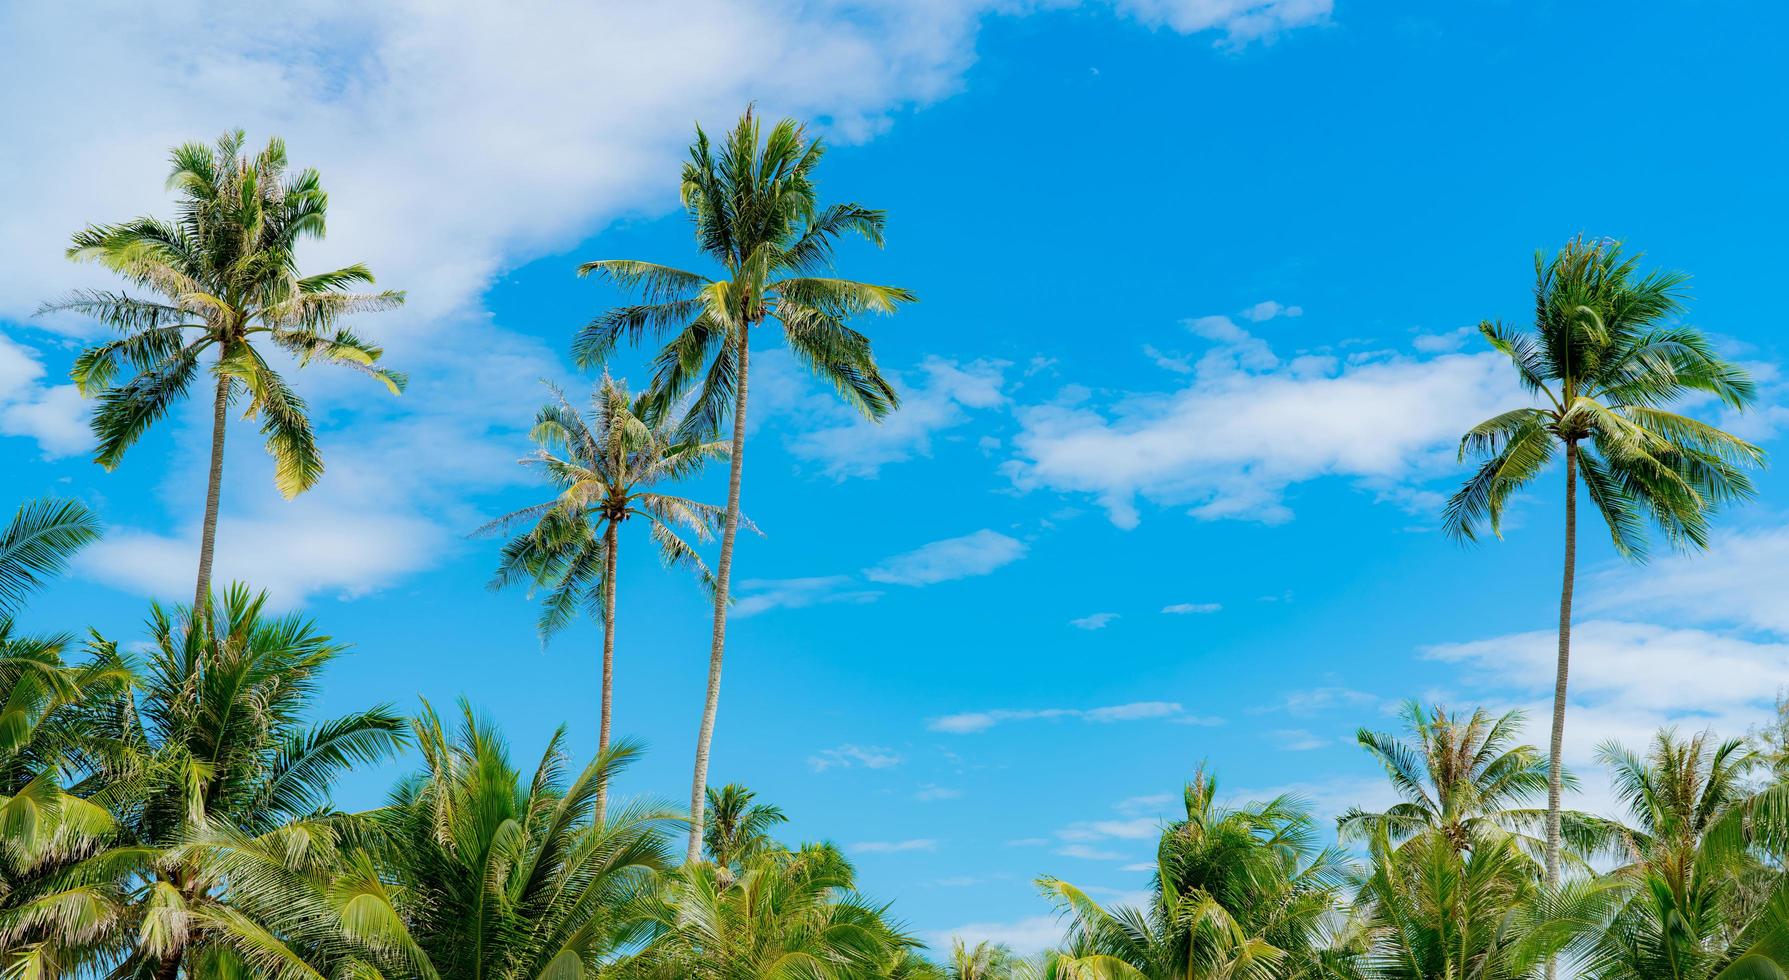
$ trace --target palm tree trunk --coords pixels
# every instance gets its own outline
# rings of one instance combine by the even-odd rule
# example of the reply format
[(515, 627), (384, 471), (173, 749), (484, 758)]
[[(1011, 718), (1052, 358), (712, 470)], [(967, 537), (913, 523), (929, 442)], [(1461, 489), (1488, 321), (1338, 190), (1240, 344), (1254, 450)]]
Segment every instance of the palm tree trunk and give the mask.
[(202, 616), (208, 620), (210, 616), (209, 599), (218, 513), (219, 509), (230, 378), (220, 372), (218, 377), (215, 396), (212, 438), (206, 504), (202, 527), (201, 549), (193, 609), (195, 618)]
[[(611, 518), (605, 531), (604, 608), (598, 755), (606, 753), (610, 745), (612, 708), (616, 580), (618, 537), (618, 523)], [(598, 787), (595, 802), (595, 822), (600, 825), (604, 819), (606, 809), (607, 777), (606, 773)]]
[(715, 577), (715, 600), (706, 699), (697, 743), (690, 809), (690, 829), (686, 859), (691, 864), (699, 859), (702, 839), (706, 784), (712, 736), (717, 712), (725, 638), (730, 576), (734, 545), (740, 519), (740, 498), (744, 444), (746, 427), (749, 322), (741, 326), (737, 340), (737, 385), (730, 465), (728, 498), (719, 559)]
[[(1577, 450), (1575, 442), (1566, 442), (1565, 544), (1559, 619), (1556, 676), (1549, 753), (1549, 777), (1545, 864), (1547, 885), (1554, 886), (1559, 882), (1561, 833), (1562, 755), (1568, 679), (1572, 608), (1575, 573), (1575, 545)], [(1551, 980), (1556, 975), (1556, 961), (1549, 957), (1545, 975)]]

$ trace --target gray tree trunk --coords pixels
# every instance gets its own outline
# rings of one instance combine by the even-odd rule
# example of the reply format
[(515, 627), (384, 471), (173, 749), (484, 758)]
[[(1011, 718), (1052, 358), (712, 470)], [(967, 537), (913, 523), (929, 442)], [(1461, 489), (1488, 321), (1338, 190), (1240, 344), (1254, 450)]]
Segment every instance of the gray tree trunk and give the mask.
[(737, 386), (730, 466), (728, 500), (715, 579), (715, 601), (706, 697), (696, 751), (690, 810), (690, 829), (686, 858), (691, 863), (699, 860), (702, 842), (706, 784), (713, 731), (717, 712), (725, 639), (731, 565), (740, 516), (740, 495), (746, 423), (749, 327), (741, 325), (737, 342)]
[[(618, 523), (611, 519), (605, 531), (604, 610), (601, 674), (598, 755), (605, 754), (610, 746), (613, 691), (616, 577), (618, 562)], [(605, 819), (608, 778), (606, 772), (598, 786), (595, 802), (595, 822), (600, 825)]]
[(201, 548), (193, 609), (195, 624), (200, 617), (210, 620), (209, 600), (218, 514), (220, 500), (230, 378), (220, 373), (216, 388), (206, 504), (202, 527)]
[[(1567, 442), (1566, 452), (1565, 541), (1558, 633), (1556, 673), (1549, 752), (1549, 778), (1545, 844), (1545, 864), (1546, 882), (1550, 887), (1558, 884), (1560, 871), (1562, 773), (1562, 757), (1568, 681), (1573, 596), (1575, 576), (1575, 548), (1577, 449), (1575, 442)], [(1549, 980), (1556, 976), (1556, 961), (1549, 957), (1545, 974)]]

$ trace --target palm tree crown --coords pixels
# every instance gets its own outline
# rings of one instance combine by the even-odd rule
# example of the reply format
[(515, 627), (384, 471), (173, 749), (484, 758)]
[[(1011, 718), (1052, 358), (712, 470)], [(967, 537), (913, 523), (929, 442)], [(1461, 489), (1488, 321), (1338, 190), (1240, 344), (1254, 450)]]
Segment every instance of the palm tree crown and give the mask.
[(1413, 743), (1387, 733), (1360, 729), (1357, 742), (1383, 767), (1402, 801), (1377, 814), (1352, 807), (1339, 818), (1338, 831), (1343, 840), (1367, 842), (1378, 827), (1394, 842), (1429, 833), (1439, 834), (1456, 850), (1467, 851), (1487, 836), (1500, 837), (1532, 824), (1539, 812), (1531, 807), (1547, 790), (1547, 761), (1535, 746), (1516, 743), (1525, 716), (1518, 710), (1493, 717), (1480, 708), (1467, 717), (1438, 706), (1426, 710), (1417, 702), (1408, 702), (1402, 713)]
[(1638, 560), (1647, 556), (1644, 526), (1649, 519), (1674, 546), (1705, 547), (1711, 509), (1754, 492), (1745, 468), (1762, 462), (1763, 451), (1706, 423), (1666, 408), (1687, 396), (1704, 392), (1737, 409), (1754, 398), (1754, 385), (1746, 371), (1719, 358), (1698, 329), (1672, 322), (1683, 312), (1684, 273), (1639, 273), (1639, 256), (1624, 256), (1618, 243), (1578, 239), (1545, 262), (1536, 254), (1535, 331), (1529, 335), (1497, 322), (1480, 323), (1480, 331), (1495, 350), (1509, 358), (1523, 387), (1546, 404), (1510, 410), (1478, 424), (1463, 437), (1459, 454), (1483, 456), (1477, 472), (1447, 503), (1445, 525), (1450, 534), (1470, 541), (1484, 524), (1497, 534), (1508, 498), (1540, 473), (1562, 445), (1575, 459), (1588, 495), (1603, 516), (1618, 552)]

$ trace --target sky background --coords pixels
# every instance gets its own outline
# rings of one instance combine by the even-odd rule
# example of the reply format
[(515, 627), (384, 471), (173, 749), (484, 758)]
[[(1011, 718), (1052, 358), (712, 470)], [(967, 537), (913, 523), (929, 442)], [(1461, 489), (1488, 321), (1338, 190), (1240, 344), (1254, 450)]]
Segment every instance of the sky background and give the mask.
[[(358, 323), (413, 380), (400, 400), (351, 373), (311, 368), (295, 378), (316, 411), (329, 471), (313, 493), (281, 501), (250, 424), (232, 427), (217, 577), (250, 580), (355, 648), (329, 675), (323, 710), (471, 698), (529, 759), (561, 721), (580, 755), (594, 746), (598, 634), (585, 623), (541, 649), (526, 595), (485, 590), (497, 546), (466, 532), (542, 495), (517, 460), (544, 378), (586, 389), (565, 353), (573, 330), (623, 296), (572, 271), (593, 257), (697, 262), (675, 195), (678, 159), (697, 122), (724, 128), (747, 103), (808, 119), (831, 143), (821, 194), (889, 210), (887, 249), (845, 248), (844, 274), (913, 288), (921, 304), (866, 326), (906, 405), (880, 428), (855, 420), (768, 337), (755, 358), (744, 508), (765, 534), (742, 538), (712, 781), (743, 781), (791, 813), (790, 839), (832, 839), (856, 858), (863, 886), (934, 943), (956, 933), (1037, 948), (1059, 932), (1032, 880), (1050, 873), (1117, 901), (1145, 889), (1155, 832), (1202, 761), (1234, 800), (1295, 791), (1325, 816), (1389, 793), (1352, 738), (1357, 727), (1393, 728), (1403, 698), (1529, 710), (1543, 743), (1558, 587), (1560, 474), (1542, 477), (1514, 510), (1504, 539), (1466, 550), (1438, 533), (1440, 502), (1463, 474), (1452, 451), (1465, 427), (1524, 398), (1470, 327), (1486, 317), (1526, 322), (1534, 252), (1581, 232), (1616, 237), (1693, 277), (1692, 318), (1760, 380), (1759, 407), (1742, 417), (1696, 408), (1776, 452), (1788, 415), (1777, 230), (1788, 225), (1782, 7), (1739, 3), (1596, 5), (1482, 2), (1418, 5), (1319, 0), (1111, 0), (1091, 3), (695, 0), (645, 5), (292, 3), (269, 7), (0, 4), (0, 460), (10, 501), (50, 493), (88, 500), (109, 526), (70, 578), (36, 598), (27, 624), (140, 639), (148, 600), (188, 594), (202, 503), (206, 405), (188, 405), (107, 474), (89, 462), (84, 406), (64, 379), (92, 324), (30, 315), (44, 299), (106, 278), (60, 257), (68, 235), (86, 223), (166, 211), (166, 148), (242, 125), (256, 144), (278, 133), (331, 190), (330, 237), (303, 253), (308, 269), (363, 259), (410, 304)], [(1622, 566), (1593, 519), (1584, 523), (1568, 761), (1585, 779), (1581, 807), (1609, 807), (1594, 748), (1605, 738), (1636, 744), (1661, 723), (1738, 735), (1766, 718), (1789, 673), (1789, 489), (1780, 470), (1762, 474), (1758, 501), (1724, 516), (1709, 555)], [(664, 571), (631, 533), (620, 569), (616, 726), (648, 746), (622, 791), (683, 801), (701, 700), (710, 611), (689, 576)], [(350, 779), (339, 802), (374, 805), (406, 761)], [(720, 469), (687, 493), (724, 501)], [(637, 354), (612, 369), (643, 382)]]

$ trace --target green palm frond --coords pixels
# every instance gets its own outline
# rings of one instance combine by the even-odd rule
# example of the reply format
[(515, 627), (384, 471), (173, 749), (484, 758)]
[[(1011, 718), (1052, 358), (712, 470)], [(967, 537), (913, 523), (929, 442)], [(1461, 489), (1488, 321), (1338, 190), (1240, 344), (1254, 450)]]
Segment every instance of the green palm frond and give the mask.
[(9, 619), (19, 611), (26, 595), (63, 571), (76, 553), (99, 538), (102, 527), (97, 517), (83, 504), (77, 501), (42, 498), (22, 504), (0, 534), (0, 622)]

